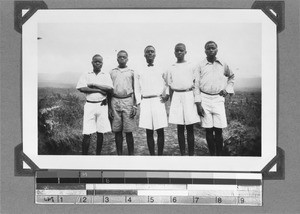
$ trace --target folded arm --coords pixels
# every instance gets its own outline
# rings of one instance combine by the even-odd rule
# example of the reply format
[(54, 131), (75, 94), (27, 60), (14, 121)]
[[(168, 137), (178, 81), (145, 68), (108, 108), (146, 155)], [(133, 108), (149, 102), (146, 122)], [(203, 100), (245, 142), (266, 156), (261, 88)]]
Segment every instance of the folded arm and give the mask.
[(105, 85), (93, 84), (88, 84), (88, 87), (92, 89), (97, 89), (102, 91), (106, 93), (111, 93), (113, 92), (113, 88), (109, 86)]
[(107, 95), (107, 92), (103, 90), (97, 88), (83, 87), (82, 88), (78, 88), (79, 91), (83, 93), (89, 94), (96, 93), (100, 93), (104, 95)]

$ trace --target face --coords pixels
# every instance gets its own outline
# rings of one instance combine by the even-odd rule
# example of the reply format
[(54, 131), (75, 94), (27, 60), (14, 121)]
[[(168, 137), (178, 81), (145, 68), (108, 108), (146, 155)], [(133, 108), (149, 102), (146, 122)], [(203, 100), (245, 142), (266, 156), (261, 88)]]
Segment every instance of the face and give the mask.
[(185, 54), (187, 53), (186, 50), (185, 46), (183, 45), (178, 45), (175, 47), (175, 51), (174, 54), (175, 52), (175, 57), (179, 60), (185, 59), (184, 58)]
[(153, 47), (149, 47), (145, 50), (144, 55), (147, 61), (154, 61), (155, 55), (156, 57), (155, 49)]
[(96, 56), (92, 59), (92, 63), (94, 70), (101, 70), (103, 63), (103, 58), (100, 56)]
[(215, 57), (218, 51), (216, 44), (212, 43), (209, 43), (205, 48), (205, 52), (208, 58), (209, 57)]
[(128, 57), (126, 53), (124, 52), (120, 52), (120, 54), (119, 52), (117, 56), (117, 60), (119, 64), (119, 65), (124, 66), (125, 66), (128, 60)]

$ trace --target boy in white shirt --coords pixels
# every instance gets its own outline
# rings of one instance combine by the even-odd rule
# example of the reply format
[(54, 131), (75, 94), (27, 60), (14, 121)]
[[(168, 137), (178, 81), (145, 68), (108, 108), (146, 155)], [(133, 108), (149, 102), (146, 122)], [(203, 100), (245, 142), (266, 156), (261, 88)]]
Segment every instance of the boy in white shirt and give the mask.
[(222, 129), (227, 127), (227, 123), (224, 104), (225, 98), (228, 94), (232, 95), (234, 92), (233, 88), (234, 82), (234, 74), (230, 69), (227, 64), (220, 60), (216, 56), (218, 51), (217, 44), (213, 41), (208, 41), (205, 45), (205, 52), (207, 56), (198, 66), (196, 70), (197, 71), (196, 90), (196, 102), (198, 114), (201, 116), (202, 122), (202, 127), (204, 127), (206, 131), (206, 138), (210, 154), (218, 156), (222, 155), (223, 146), (223, 142)]
[(112, 81), (109, 74), (102, 71), (101, 70), (103, 63), (103, 59), (101, 55), (97, 54), (92, 58), (93, 71), (91, 71), (82, 75), (79, 80), (76, 87), (78, 90), (86, 95), (86, 102), (84, 106), (83, 131), (82, 154), (87, 156), (90, 143), (90, 134), (97, 132), (97, 145), (96, 154), (100, 155), (102, 149), (103, 139), (103, 133), (111, 131), (111, 126), (108, 117), (107, 94), (113, 92), (113, 86)]
[(175, 46), (175, 57), (177, 58), (177, 62), (171, 66), (171, 67), (168, 71), (168, 84), (173, 92), (170, 109), (169, 118), (169, 123), (177, 124), (177, 131), (178, 139), (181, 155), (185, 155), (185, 140), (184, 129), (186, 128), (187, 132), (188, 154), (193, 157), (194, 153), (194, 133), (193, 124), (200, 122), (200, 118), (197, 112), (194, 96), (194, 86), (195, 78), (194, 69), (192, 65), (185, 60), (185, 56), (187, 52), (186, 47), (183, 43), (180, 43)]
[(164, 141), (164, 127), (168, 127), (167, 116), (164, 102), (168, 101), (169, 95), (168, 87), (165, 80), (166, 74), (158, 67), (153, 64), (156, 54), (154, 46), (147, 46), (144, 50), (144, 55), (147, 62), (147, 66), (140, 70), (135, 74), (135, 92), (138, 105), (140, 102), (140, 112), (139, 127), (146, 129), (147, 142), (150, 154), (151, 155), (155, 155), (154, 143), (154, 139), (153, 135), (155, 130), (157, 131), (157, 135), (158, 155), (163, 155)]

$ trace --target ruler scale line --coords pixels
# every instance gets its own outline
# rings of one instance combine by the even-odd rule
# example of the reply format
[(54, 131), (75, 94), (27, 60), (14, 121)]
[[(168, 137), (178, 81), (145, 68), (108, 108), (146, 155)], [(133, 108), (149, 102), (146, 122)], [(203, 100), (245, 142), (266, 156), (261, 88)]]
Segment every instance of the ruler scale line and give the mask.
[(35, 178), (35, 202), (38, 204), (138, 204), (179, 204), (202, 205), (226, 205), (249, 206), (262, 206), (262, 177), (261, 173), (234, 173), (174, 172), (153, 172), (96, 171), (78, 171), (66, 170), (58, 171), (51, 170), (47, 171), (37, 171)]

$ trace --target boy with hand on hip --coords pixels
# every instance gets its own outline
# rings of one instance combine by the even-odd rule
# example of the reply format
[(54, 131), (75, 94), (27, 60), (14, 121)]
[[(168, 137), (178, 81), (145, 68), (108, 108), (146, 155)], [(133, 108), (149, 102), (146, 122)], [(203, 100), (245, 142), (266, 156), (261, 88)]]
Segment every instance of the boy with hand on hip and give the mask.
[(202, 126), (206, 131), (206, 138), (210, 154), (218, 156), (222, 155), (223, 145), (223, 140), (222, 129), (228, 126), (227, 124), (224, 101), (225, 103), (225, 98), (228, 94), (232, 95), (234, 93), (233, 89), (234, 81), (234, 74), (229, 68), (227, 64), (220, 60), (216, 57), (218, 50), (217, 44), (213, 41), (208, 41), (205, 45), (205, 52), (207, 56), (198, 66), (196, 70), (197, 74), (196, 87), (197, 101), (196, 99), (197, 110), (202, 119)]

